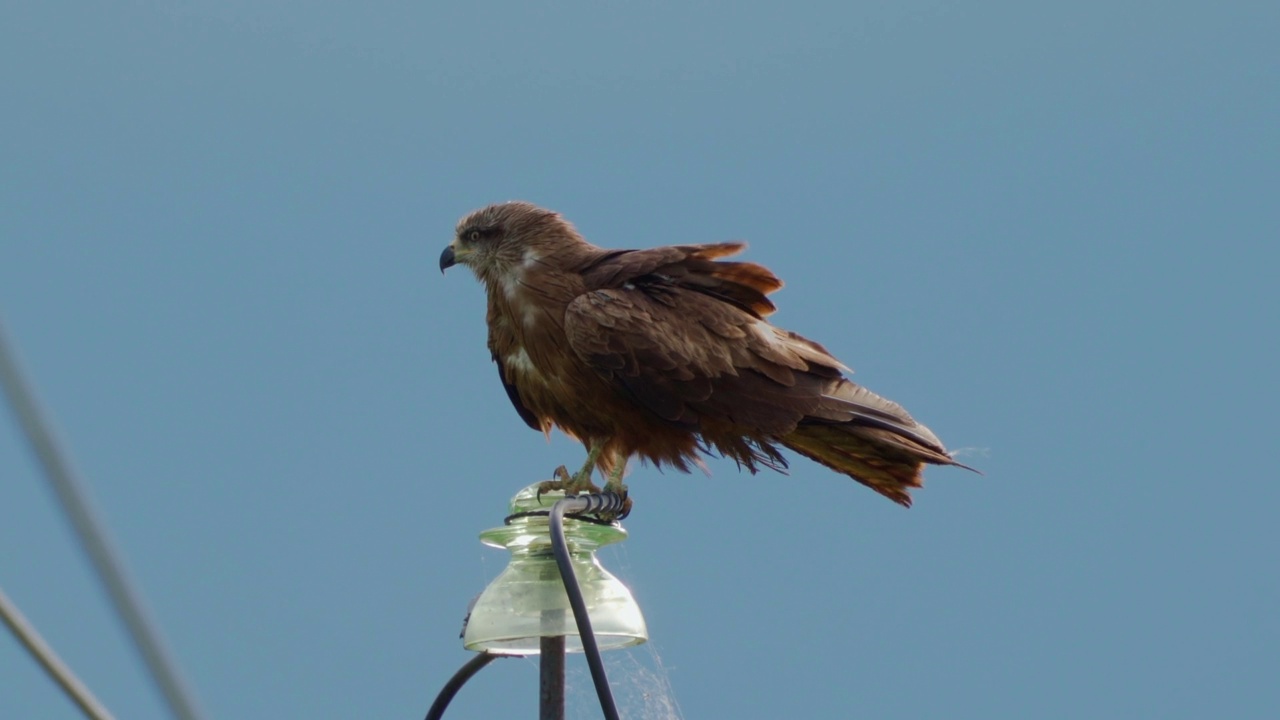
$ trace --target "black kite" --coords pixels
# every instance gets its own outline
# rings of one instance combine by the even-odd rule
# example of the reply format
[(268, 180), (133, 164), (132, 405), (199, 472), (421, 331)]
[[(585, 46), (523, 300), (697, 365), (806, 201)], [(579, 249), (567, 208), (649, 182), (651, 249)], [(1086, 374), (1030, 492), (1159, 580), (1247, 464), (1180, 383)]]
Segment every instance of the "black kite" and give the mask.
[(848, 476), (907, 507), (912, 502), (907, 489), (921, 486), (922, 464), (957, 465), (936, 436), (899, 406), (847, 380), (848, 369), (819, 344), (770, 324), (765, 318), (776, 309), (767, 296), (783, 283), (759, 264), (719, 260), (745, 248), (741, 243), (670, 246), (641, 250), (608, 250), (591, 245), (559, 214), (521, 201), (488, 206), (464, 217), (439, 261), (442, 270), (459, 263), (471, 268), (488, 292), (488, 344), (509, 398), (528, 426), (547, 433), (556, 426), (588, 447), (588, 461), (571, 482), (574, 489), (589, 487), (594, 468), (607, 472), (608, 487), (622, 492), (621, 478), (631, 456), (687, 471), (700, 452), (718, 451), (755, 473), (758, 465), (782, 470), (787, 465), (777, 446), (782, 445)]

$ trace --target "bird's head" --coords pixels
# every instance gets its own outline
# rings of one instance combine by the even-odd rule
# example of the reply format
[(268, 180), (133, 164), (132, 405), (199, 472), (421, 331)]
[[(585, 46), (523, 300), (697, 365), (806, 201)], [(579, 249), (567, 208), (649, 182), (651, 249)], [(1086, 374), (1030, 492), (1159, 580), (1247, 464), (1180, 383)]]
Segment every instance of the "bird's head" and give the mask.
[(583, 242), (573, 227), (558, 214), (527, 202), (514, 201), (487, 206), (465, 216), (457, 223), (454, 240), (441, 253), (440, 266), (442, 272), (456, 264), (467, 265), (484, 283), (489, 284), (518, 273), (523, 266), (548, 254), (566, 243)]

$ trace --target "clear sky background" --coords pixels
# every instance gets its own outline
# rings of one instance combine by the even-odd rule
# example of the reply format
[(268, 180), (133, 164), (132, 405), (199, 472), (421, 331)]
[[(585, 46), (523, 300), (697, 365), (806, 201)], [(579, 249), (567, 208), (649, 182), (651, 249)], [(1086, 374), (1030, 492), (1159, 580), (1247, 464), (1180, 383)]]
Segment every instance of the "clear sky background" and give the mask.
[[(0, 313), (171, 646), (211, 718), (420, 718), (447, 677), (469, 657), (456, 636), (467, 604), (506, 563), (475, 536), (500, 522), (509, 496), (583, 453), (562, 435), (547, 443), (510, 408), (485, 349), (482, 291), (464, 269), (440, 277), (436, 262), (460, 214), (497, 200), (526, 199), (563, 211), (597, 245), (631, 247), (738, 239), (786, 281), (775, 322), (825, 343), (869, 387), (902, 403), (986, 475), (933, 467), (911, 511), (799, 457), (790, 475), (746, 475), (717, 460), (709, 477), (634, 469), (630, 540), (603, 560), (632, 586), (649, 620), (652, 644), (608, 657), (628, 717), (661, 718), (666, 683), (684, 718), (1273, 718), (1280, 704), (1280, 584), (1276, 445), (1280, 327), (1280, 6), (1273, 2), (1068, 2), (644, 3), (187, 1), (177, 3), (7, 0), (0, 14)], [(0, 583), (119, 718), (163, 717), (163, 711), (6, 410), (0, 414)], [(460, 693), (448, 717), (534, 716), (537, 662), (509, 659), (488, 668)], [(0, 718), (79, 717), (8, 635), (0, 636)], [(597, 717), (584, 662), (571, 657), (571, 717)]]

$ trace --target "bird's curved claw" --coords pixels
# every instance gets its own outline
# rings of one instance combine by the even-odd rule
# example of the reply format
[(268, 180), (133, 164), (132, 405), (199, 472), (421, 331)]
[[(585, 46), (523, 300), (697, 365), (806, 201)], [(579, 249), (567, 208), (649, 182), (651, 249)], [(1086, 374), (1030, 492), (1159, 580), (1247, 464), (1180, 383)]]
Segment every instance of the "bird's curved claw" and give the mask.
[(552, 472), (556, 479), (541, 482), (538, 486), (537, 498), (540, 502), (541, 494), (556, 491), (562, 491), (566, 497), (572, 497), (582, 493), (599, 493), (600, 489), (592, 483), (589, 469), (585, 475), (571, 476), (565, 465), (561, 465)]
[(536, 498), (539, 503), (541, 502), (541, 496), (546, 493), (562, 490), (571, 485), (572, 479), (565, 465), (561, 465), (553, 471), (554, 480), (550, 480), (539, 482), (536, 494)]
[(624, 490), (622, 494), (623, 507), (613, 519), (619, 521), (628, 517), (631, 512), (633, 504), (626, 491)]

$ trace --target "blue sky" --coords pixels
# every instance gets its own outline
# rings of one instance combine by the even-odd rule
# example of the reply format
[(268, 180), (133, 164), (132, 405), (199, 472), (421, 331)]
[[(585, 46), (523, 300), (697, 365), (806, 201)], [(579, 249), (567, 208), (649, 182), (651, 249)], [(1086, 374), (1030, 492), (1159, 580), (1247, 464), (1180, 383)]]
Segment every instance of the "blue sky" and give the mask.
[[(464, 271), (440, 277), (435, 262), (460, 214), (493, 201), (523, 198), (563, 211), (595, 243), (618, 248), (738, 239), (786, 281), (775, 322), (826, 344), (869, 387), (902, 403), (986, 475), (933, 468), (911, 511), (798, 457), (790, 475), (744, 475), (716, 460), (710, 477), (634, 469), (631, 539), (603, 557), (642, 602), (654, 642), (608, 657), (629, 717), (663, 717), (642, 695), (667, 683), (684, 717), (1264, 718), (1280, 706), (1275, 440), (1280, 189), (1280, 12), (1273, 3), (817, 3), (785, 9), (757, 3), (579, 3), (13, 2), (0, 9), (0, 314), (209, 717), (421, 717), (442, 683), (468, 657), (456, 635), (467, 603), (506, 563), (475, 536), (500, 521), (510, 495), (582, 453), (561, 435), (547, 443), (511, 410), (485, 350), (482, 292)], [(0, 413), (0, 584), (118, 717), (162, 717), (162, 710), (7, 413)], [(534, 713), (536, 662), (508, 659), (485, 670), (457, 697), (450, 718)], [(0, 638), (0, 718), (78, 717), (9, 637)], [(583, 661), (571, 658), (571, 717), (596, 717)]]

